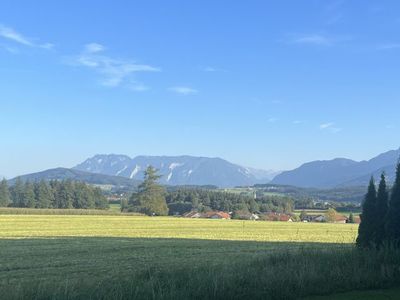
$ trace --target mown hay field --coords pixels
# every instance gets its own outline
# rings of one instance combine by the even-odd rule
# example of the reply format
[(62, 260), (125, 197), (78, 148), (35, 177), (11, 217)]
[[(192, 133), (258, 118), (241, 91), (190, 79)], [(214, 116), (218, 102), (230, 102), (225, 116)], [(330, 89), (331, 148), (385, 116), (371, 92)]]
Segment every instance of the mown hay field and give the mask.
[(354, 243), (357, 234), (358, 226), (350, 224), (306, 223), (247, 221), (198, 219), (191, 219), (167, 217), (109, 216), (102, 216), (28, 215), (2, 215), (0, 219), (0, 238), (26, 238), (39, 237), (43, 238), (66, 237), (115, 237), (138, 238), (158, 238), (189, 239), (245, 241), (274, 242), (350, 243)]
[[(190, 298), (239, 299), (247, 295), (275, 299), (294, 299), (299, 295), (325, 294), (337, 290), (336, 286), (318, 284), (326, 281), (344, 286), (343, 290), (369, 287), (381, 277), (375, 277), (375, 269), (380, 268), (371, 255), (356, 252), (354, 246), (358, 225), (349, 224), (293, 223), (276, 222), (192, 219), (165, 217), (70, 215), (0, 215), (0, 294), (5, 299), (115, 299), (183, 299)], [(294, 293), (286, 288), (289, 281)], [(342, 274), (347, 272), (353, 281)], [(391, 278), (388, 286), (396, 279)]]

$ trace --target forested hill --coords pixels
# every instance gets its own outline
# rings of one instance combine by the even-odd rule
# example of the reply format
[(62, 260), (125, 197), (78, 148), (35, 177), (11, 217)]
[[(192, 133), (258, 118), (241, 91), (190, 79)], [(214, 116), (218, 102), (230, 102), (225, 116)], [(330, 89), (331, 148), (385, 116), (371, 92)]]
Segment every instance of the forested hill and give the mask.
[(10, 180), (8, 181), (12, 186), (18, 178), (25, 182), (27, 181), (32, 182), (37, 182), (43, 180), (47, 181), (56, 180), (64, 180), (68, 179), (74, 181), (84, 182), (90, 184), (108, 185), (130, 187), (134, 188), (138, 185), (139, 181), (119, 176), (113, 176), (101, 174), (91, 173), (78, 170), (63, 168), (55, 168), (36, 173), (26, 174)]

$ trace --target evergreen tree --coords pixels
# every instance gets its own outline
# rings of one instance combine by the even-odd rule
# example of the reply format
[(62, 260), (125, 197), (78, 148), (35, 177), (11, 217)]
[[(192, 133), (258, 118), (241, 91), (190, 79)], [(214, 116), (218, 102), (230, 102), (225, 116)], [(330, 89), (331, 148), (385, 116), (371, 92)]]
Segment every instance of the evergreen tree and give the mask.
[(168, 207), (166, 202), (165, 193), (165, 189), (160, 185), (157, 182), (160, 177), (162, 177), (157, 174), (157, 170), (150, 165), (145, 172), (145, 177), (143, 183), (140, 184), (138, 188), (138, 193), (133, 194), (130, 200), (133, 209), (139, 212), (149, 215), (168, 215)]
[(23, 207), (34, 208), (36, 207), (36, 200), (35, 196), (34, 185), (33, 184), (29, 182), (25, 182), (24, 188), (24, 192), (23, 197), (24, 198), (23, 203)]
[(386, 236), (389, 242), (390, 242), (397, 246), (400, 246), (400, 161), (397, 166), (396, 177), (393, 187), (390, 199), (388, 211), (386, 221)]
[(381, 246), (385, 238), (385, 224), (388, 207), (389, 195), (386, 182), (385, 174), (382, 173), (377, 195), (377, 200), (375, 212), (375, 218), (376, 226), (374, 243), (379, 247)]
[(362, 207), (362, 214), (360, 215), (361, 221), (359, 228), (357, 240), (357, 246), (361, 248), (370, 247), (374, 241), (375, 232), (376, 232), (375, 212), (377, 201), (377, 195), (375, 183), (374, 178), (372, 177), (369, 184), (368, 191), (365, 197)]
[(50, 185), (43, 180), (36, 185), (36, 193), (37, 207), (40, 208), (50, 208), (53, 206), (54, 198), (54, 194), (52, 190)]
[(349, 219), (348, 218), (348, 223), (352, 223), (351, 224), (355, 223), (354, 218), (354, 216), (352, 212), (350, 212)]
[(58, 208), (66, 209), (70, 209), (73, 208), (74, 198), (74, 184), (69, 180), (65, 180), (67, 181), (62, 181), (58, 186), (57, 196), (56, 203)]
[(91, 208), (95, 208), (95, 199), (94, 192), (93, 188), (90, 187), (84, 183), (80, 182), (74, 185), (74, 202), (73, 204), (74, 208), (87, 209)]
[(11, 202), (10, 193), (7, 181), (6, 179), (3, 179), (0, 184), (0, 207), (7, 207), (10, 203)]
[(13, 206), (18, 207), (24, 207), (24, 186), (22, 181), (20, 177), (18, 177), (15, 182), (14, 186), (12, 188), (12, 192), (11, 194), (12, 198)]

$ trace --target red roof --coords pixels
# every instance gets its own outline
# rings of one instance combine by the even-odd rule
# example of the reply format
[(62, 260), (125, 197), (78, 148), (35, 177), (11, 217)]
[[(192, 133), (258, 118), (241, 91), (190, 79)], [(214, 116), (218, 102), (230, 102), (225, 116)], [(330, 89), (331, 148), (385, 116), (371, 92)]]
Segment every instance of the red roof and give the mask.
[(214, 217), (215, 216), (216, 216), (223, 219), (229, 219), (231, 218), (229, 214), (225, 212), (218, 212), (212, 211), (214, 212), (209, 212), (205, 213), (205, 217), (210, 218)]
[(336, 215), (335, 216), (335, 221), (347, 221), (348, 218), (342, 215), (338, 214)]

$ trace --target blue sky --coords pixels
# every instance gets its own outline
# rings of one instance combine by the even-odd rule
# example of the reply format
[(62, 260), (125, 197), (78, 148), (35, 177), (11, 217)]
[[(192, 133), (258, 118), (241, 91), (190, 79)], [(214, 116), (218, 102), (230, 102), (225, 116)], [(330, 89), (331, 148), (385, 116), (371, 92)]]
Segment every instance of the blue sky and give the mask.
[(269, 169), (291, 169), (309, 160), (345, 157), (361, 160), (398, 147), (400, 74), (400, 3), (396, 1), (321, 1), (76, 1), (33, 1), (3, 0), (0, 5), (0, 125), (2, 129), (0, 153), (0, 174), (8, 177), (59, 166), (70, 167), (97, 153), (120, 153), (130, 155), (179, 155), (183, 154), (219, 157), (247, 166)]

